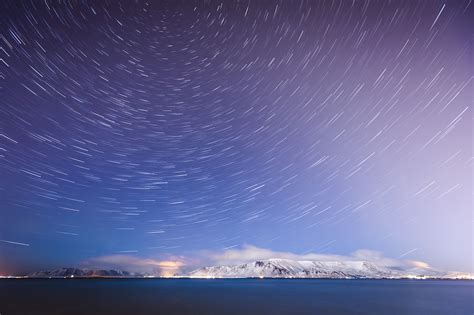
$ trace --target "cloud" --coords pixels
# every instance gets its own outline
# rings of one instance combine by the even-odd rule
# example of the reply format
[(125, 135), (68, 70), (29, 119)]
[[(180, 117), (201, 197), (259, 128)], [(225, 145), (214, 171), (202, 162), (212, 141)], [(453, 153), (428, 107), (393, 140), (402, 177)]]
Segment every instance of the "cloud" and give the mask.
[(228, 265), (240, 264), (252, 261), (275, 258), (295, 260), (330, 261), (358, 261), (362, 260), (374, 263), (380, 266), (390, 267), (394, 268), (399, 267), (414, 267), (422, 269), (432, 269), (427, 263), (420, 261), (408, 261), (385, 257), (381, 252), (363, 249), (355, 251), (350, 255), (345, 255), (325, 254), (315, 253), (297, 254), (289, 252), (275, 251), (247, 244), (242, 247), (219, 251), (207, 251), (203, 253), (213, 264)]
[(295, 260), (340, 260), (345, 256), (321, 254), (312, 254), (314, 253), (300, 255), (289, 252), (281, 252), (268, 249), (262, 248), (247, 244), (242, 246), (242, 248), (235, 248), (221, 251), (209, 252), (210, 251), (204, 253), (213, 261), (219, 264), (232, 264), (243, 263), (256, 260), (261, 260), (275, 258), (279, 258)]
[(412, 265), (414, 267), (422, 269), (432, 269), (432, 268), (428, 263), (421, 261), (408, 261), (408, 263)]
[(137, 272), (165, 276), (171, 276), (179, 273), (180, 270), (185, 264), (183, 260), (178, 258), (167, 260), (161, 260), (150, 258), (144, 258), (128, 255), (109, 255), (107, 256), (103, 256), (95, 257), (83, 262), (83, 265), (92, 266), (95, 268), (103, 268), (107, 269), (109, 268), (125, 270), (133, 272)]
[(421, 261), (404, 260), (385, 257), (381, 252), (363, 249), (356, 251), (349, 255), (344, 255), (313, 253), (299, 254), (283, 251), (276, 251), (247, 244), (239, 248), (235, 248), (217, 251), (202, 251), (190, 256), (169, 257), (165, 259), (147, 258), (121, 254), (95, 257), (81, 263), (90, 268), (117, 269), (156, 275), (167, 276), (179, 275), (198, 268), (211, 265), (235, 265), (249, 262), (257, 260), (263, 260), (275, 258), (294, 260), (329, 261), (366, 261), (374, 263), (381, 267), (398, 268), (408, 269), (412, 268), (428, 270), (434, 270), (428, 263)]

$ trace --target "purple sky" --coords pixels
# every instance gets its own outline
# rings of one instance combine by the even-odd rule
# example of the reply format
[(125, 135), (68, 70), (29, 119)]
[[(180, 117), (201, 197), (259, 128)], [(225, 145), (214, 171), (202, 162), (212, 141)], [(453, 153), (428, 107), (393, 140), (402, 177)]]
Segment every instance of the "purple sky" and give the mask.
[(425, 261), (437, 268), (472, 272), (473, 255), (472, 152), (472, 5), (470, 1), (311, 1), (195, 2), (89, 1), (81, 3), (6, 0), (0, 6), (0, 274), (73, 265), (105, 256), (124, 255), (141, 259), (174, 259), (205, 251), (217, 251), (251, 245), (274, 251), (347, 255), (361, 249), (377, 250), (392, 258)]

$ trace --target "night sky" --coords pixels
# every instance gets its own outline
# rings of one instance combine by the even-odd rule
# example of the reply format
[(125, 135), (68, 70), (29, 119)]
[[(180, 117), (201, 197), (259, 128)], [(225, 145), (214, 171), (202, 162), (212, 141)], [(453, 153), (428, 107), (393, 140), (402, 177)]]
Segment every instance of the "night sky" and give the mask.
[(9, 0), (0, 2), (0, 274), (73, 265), (97, 256), (116, 255), (163, 259), (189, 257), (200, 251), (215, 251), (249, 245), (301, 254), (312, 252), (345, 255), (362, 248), (380, 251), (390, 257), (427, 261), (434, 266), (451, 270), (472, 271), (473, 233), (472, 178), (473, 166), (472, 69), (472, 1), (250, 1), (199, 2), (117, 1), (66, 2)]

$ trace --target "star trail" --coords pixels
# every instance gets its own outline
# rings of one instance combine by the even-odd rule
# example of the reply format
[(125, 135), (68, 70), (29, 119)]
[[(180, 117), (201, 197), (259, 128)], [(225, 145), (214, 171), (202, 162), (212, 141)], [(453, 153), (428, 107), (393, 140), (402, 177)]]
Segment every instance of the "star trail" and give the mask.
[(0, 12), (0, 273), (79, 263), (92, 257), (117, 254), (156, 258), (183, 257), (198, 251), (229, 249), (249, 244), (281, 251), (347, 254), (361, 248), (377, 250), (391, 256), (426, 261), (438, 267), (472, 271), (473, 234), (472, 199), (472, 1), (182, 1), (44, 1), (1, 1)]

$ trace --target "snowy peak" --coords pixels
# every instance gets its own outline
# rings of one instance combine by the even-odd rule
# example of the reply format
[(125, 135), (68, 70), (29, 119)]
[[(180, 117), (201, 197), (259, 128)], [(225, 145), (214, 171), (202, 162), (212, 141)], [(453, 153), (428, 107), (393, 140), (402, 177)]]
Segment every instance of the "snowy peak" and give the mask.
[(239, 265), (223, 266), (215, 266), (200, 268), (189, 273), (189, 277), (196, 278), (255, 278), (259, 277), (272, 278), (323, 278), (346, 279), (369, 278), (373, 279), (392, 278), (414, 278), (437, 277), (443, 277), (442, 273), (432, 270), (419, 270), (396, 267), (382, 266), (366, 261), (297, 261), (285, 259), (270, 259), (266, 260), (259, 260)]

